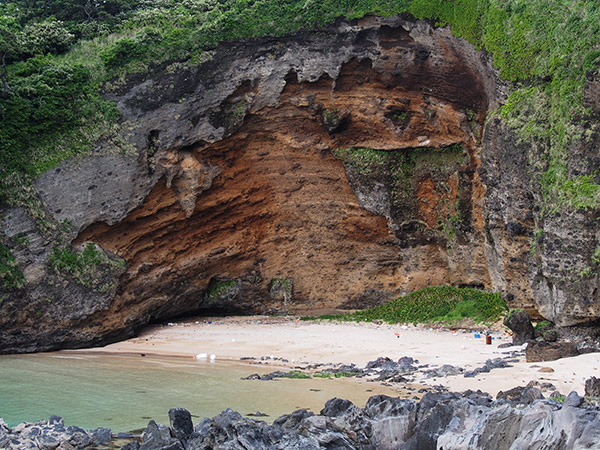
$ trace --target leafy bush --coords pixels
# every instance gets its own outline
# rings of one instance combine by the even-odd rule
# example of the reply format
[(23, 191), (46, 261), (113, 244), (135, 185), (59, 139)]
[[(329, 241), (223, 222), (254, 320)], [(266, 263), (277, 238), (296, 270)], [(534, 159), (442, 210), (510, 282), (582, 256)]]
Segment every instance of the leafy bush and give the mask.
[(19, 38), (20, 51), (27, 56), (51, 54), (59, 54), (68, 50), (75, 39), (74, 35), (64, 28), (62, 22), (58, 21), (45, 21), (47, 22), (35, 23), (26, 26)]

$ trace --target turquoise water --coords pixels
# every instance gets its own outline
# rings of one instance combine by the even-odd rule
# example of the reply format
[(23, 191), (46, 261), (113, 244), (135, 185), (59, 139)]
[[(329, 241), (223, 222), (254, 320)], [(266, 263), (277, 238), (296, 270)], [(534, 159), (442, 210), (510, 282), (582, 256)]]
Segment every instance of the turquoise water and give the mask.
[(314, 379), (304, 380), (249, 381), (239, 379), (253, 373), (267, 373), (277, 368), (224, 362), (202, 362), (180, 358), (91, 355), (69, 355), (53, 353), (45, 354), (0, 356), (0, 415), (11, 427), (21, 422), (46, 419), (52, 414), (63, 416), (67, 425), (77, 425), (85, 428), (108, 427), (117, 432), (144, 428), (151, 418), (160, 423), (168, 423), (168, 409), (175, 407), (184, 407), (190, 411), (196, 424), (204, 417), (211, 417), (229, 407), (244, 414), (260, 411), (270, 415), (264, 420), (271, 421), (281, 415), (302, 407), (318, 412), (327, 399), (337, 396), (350, 399), (361, 407), (371, 395), (382, 392), (382, 388), (372, 383), (361, 383), (351, 380)]

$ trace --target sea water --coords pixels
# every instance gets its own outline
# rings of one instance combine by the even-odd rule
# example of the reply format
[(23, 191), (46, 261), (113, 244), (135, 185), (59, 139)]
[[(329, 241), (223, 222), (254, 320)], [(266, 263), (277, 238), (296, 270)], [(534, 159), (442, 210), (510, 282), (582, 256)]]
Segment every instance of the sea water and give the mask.
[(231, 408), (244, 415), (259, 412), (269, 415), (261, 420), (271, 421), (281, 415), (303, 407), (317, 413), (330, 397), (348, 398), (362, 407), (370, 396), (379, 393), (395, 394), (373, 383), (339, 379), (279, 379), (271, 381), (240, 380), (253, 373), (265, 374), (277, 369), (273, 367), (226, 362), (197, 361), (190, 358), (171, 358), (77, 354), (59, 353), (0, 356), (0, 415), (10, 427), (24, 421), (35, 421), (48, 418), (52, 414), (63, 416), (67, 425), (76, 425), (84, 428), (109, 427), (115, 432), (138, 430), (145, 427), (150, 419), (168, 425), (168, 409), (182, 406), (190, 411), (196, 424), (204, 417), (213, 417), (226, 408)]

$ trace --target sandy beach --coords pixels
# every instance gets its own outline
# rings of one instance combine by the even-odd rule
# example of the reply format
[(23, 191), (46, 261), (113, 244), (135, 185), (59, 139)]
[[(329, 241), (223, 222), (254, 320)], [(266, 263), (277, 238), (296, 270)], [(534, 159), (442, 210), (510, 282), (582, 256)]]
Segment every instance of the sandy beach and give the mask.
[[(476, 338), (470, 330), (425, 329), (409, 326), (367, 323), (342, 323), (326, 321), (302, 321), (292, 317), (228, 317), (224, 318), (205, 318), (172, 323), (148, 328), (135, 338), (103, 347), (72, 352), (97, 352), (113, 354), (140, 354), (192, 358), (198, 355), (215, 355), (216, 360), (238, 360), (245, 358), (271, 357), (257, 368), (258, 373), (267, 373), (277, 367), (293, 367), (317, 363), (353, 363), (360, 367), (380, 356), (386, 356), (394, 360), (408, 355), (433, 368), (448, 364), (470, 370), (480, 367), (489, 359), (504, 358), (523, 347), (497, 348), (500, 344), (511, 342), (511, 338), (502, 331), (493, 332), (492, 345), (486, 345), (484, 337)], [(512, 367), (495, 369), (488, 373), (482, 373), (473, 378), (465, 378), (462, 374), (440, 378), (419, 379), (420, 384), (443, 385), (454, 391), (481, 390), (495, 396), (499, 391), (525, 385), (534, 380), (553, 384), (560, 393), (567, 394), (574, 390), (583, 396), (585, 380), (592, 376), (600, 377), (600, 353), (591, 353), (575, 357), (540, 363), (527, 363), (522, 355), (510, 363)], [(287, 359), (287, 364), (274, 357)]]

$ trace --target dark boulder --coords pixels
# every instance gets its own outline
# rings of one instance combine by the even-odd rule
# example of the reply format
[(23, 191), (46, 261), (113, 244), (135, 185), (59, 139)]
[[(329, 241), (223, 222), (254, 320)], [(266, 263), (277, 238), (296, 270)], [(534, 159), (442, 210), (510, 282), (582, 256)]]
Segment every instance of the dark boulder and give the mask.
[(578, 395), (578, 393), (574, 391), (573, 391), (568, 394), (568, 395), (565, 400), (563, 406), (567, 407), (569, 406), (574, 407), (578, 407), (582, 404), (584, 399)]
[(551, 329), (543, 333), (543, 339), (548, 342), (556, 342), (558, 339), (558, 334), (556, 330)]
[(600, 397), (600, 379), (595, 377), (592, 377), (585, 381), (585, 396), (594, 397)]
[(530, 341), (527, 346), (526, 351), (526, 362), (536, 362), (551, 361), (567, 357), (578, 356), (579, 352), (575, 344), (570, 342), (557, 342), (535, 341)]
[(524, 404), (528, 404), (532, 403), (536, 400), (543, 399), (544, 397), (540, 389), (537, 387), (530, 386), (525, 388), (521, 393), (519, 401)]
[(169, 410), (170, 427), (172, 431), (173, 436), (179, 439), (183, 439), (189, 436), (193, 433), (194, 429), (190, 412), (183, 408), (174, 408)]
[(513, 345), (521, 345), (526, 342), (535, 338), (535, 334), (534, 329), (531, 323), (531, 319), (529, 315), (526, 311), (519, 309), (513, 309), (504, 317), (504, 325), (511, 329), (513, 333)]

